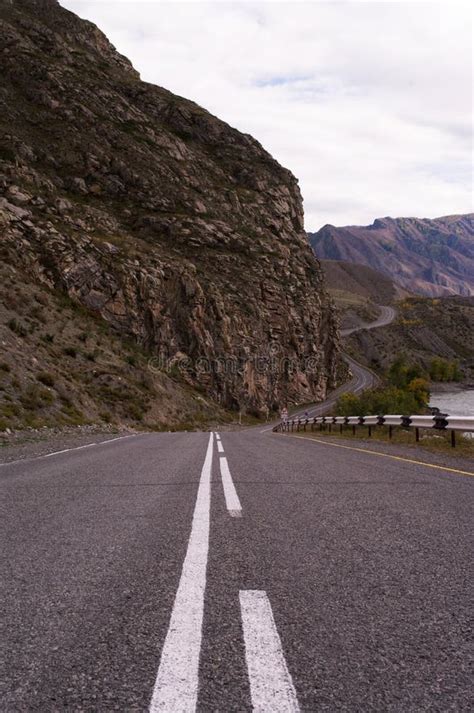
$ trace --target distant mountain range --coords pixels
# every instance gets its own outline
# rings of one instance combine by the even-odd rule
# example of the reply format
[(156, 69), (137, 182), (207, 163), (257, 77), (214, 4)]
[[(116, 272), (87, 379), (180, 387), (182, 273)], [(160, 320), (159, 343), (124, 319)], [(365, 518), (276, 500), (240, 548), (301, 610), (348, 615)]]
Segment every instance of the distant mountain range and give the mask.
[(328, 224), (315, 233), (309, 233), (309, 240), (317, 257), (324, 260), (344, 261), (368, 266), (388, 276), (397, 284), (411, 293), (430, 296), (465, 295), (474, 295), (474, 214), (448, 216), (434, 219), (402, 218), (389, 218), (377, 219), (371, 226), (359, 226), (335, 227)]

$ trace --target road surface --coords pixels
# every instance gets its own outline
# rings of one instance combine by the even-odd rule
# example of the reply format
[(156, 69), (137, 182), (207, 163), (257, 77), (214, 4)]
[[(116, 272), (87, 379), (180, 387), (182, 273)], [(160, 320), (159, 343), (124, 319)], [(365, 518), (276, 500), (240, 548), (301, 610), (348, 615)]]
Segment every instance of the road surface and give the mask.
[(144, 434), (0, 467), (4, 556), (2, 584), (3, 619), (0, 711), (94, 711), (260, 711), (281, 713), (299, 711), (473, 711), (469, 665), (472, 626), (469, 590), (472, 586), (472, 512), (474, 479), (468, 475), (398, 459), (253, 429), (220, 434), (220, 440), (208, 433)]
[(349, 329), (341, 330), (341, 336), (347, 336), (355, 332), (365, 329), (369, 329), (369, 330), (380, 327), (386, 326), (394, 320), (396, 315), (396, 310), (392, 307), (379, 305), (380, 315), (375, 321), (355, 327)]
[(306, 413), (311, 417), (332, 413), (339, 397), (345, 393), (351, 393), (358, 394), (366, 389), (371, 388), (377, 384), (379, 380), (375, 373), (360, 364), (346, 354), (342, 356), (348, 364), (352, 374), (351, 379), (329, 393), (328, 398), (322, 402), (308, 406), (292, 414), (292, 417), (301, 417)]
[[(333, 410), (338, 398), (345, 393), (351, 393), (358, 394), (366, 389), (373, 388), (380, 381), (376, 374), (362, 365), (347, 354), (343, 354), (343, 357), (349, 366), (352, 374), (351, 379), (343, 384), (335, 390), (329, 393), (328, 397), (325, 401), (307, 406), (292, 413), (292, 417), (301, 417), (307, 413), (309, 417), (313, 417), (331, 413)], [(373, 329), (388, 325), (396, 318), (396, 310), (392, 307), (379, 305), (380, 314), (377, 320), (349, 329), (341, 330), (341, 336), (345, 337), (356, 332), (366, 329)]]

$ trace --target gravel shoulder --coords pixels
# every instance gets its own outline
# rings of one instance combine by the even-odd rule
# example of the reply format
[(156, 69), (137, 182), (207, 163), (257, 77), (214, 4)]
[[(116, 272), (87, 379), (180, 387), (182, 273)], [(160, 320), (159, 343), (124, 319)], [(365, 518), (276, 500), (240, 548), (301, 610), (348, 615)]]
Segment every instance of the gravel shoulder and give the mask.
[(0, 464), (20, 460), (34, 458), (65, 449), (78, 447), (92, 443), (97, 443), (111, 438), (134, 433), (133, 429), (127, 430), (122, 428), (95, 426), (88, 426), (57, 428), (46, 428), (35, 430), (16, 431), (12, 434), (0, 434)]

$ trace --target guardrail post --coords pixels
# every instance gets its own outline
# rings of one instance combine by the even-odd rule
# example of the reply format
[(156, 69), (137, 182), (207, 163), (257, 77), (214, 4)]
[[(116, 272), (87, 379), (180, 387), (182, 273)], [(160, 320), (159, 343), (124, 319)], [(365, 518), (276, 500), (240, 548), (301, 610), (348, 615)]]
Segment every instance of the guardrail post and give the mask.
[(474, 417), (452, 417), (445, 414), (438, 414), (434, 416), (417, 415), (409, 416), (386, 416), (380, 415), (367, 417), (357, 416), (345, 417), (327, 416), (302, 419), (299, 418), (280, 422), (271, 429), (275, 432), (284, 432), (288, 433), (302, 430), (307, 431), (309, 426), (311, 431), (315, 431), (319, 422), (319, 430), (332, 433), (332, 425), (339, 426), (339, 431), (341, 435), (345, 432), (345, 425), (352, 426), (352, 435), (357, 436), (357, 425), (366, 425), (368, 429), (368, 438), (373, 436), (372, 429), (379, 425), (388, 426), (388, 437), (390, 441), (394, 436), (394, 428), (399, 425), (405, 430), (413, 428), (415, 432), (415, 439), (417, 443), (421, 440), (421, 429), (432, 428), (446, 432), (451, 431), (450, 438), (451, 447), (456, 448), (456, 431), (474, 433)]

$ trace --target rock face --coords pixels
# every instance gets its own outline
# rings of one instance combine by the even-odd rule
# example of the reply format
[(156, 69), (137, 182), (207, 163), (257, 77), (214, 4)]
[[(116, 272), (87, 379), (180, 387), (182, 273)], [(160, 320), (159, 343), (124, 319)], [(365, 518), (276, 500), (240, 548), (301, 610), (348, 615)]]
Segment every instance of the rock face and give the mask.
[(474, 295), (474, 214), (443, 217), (434, 220), (410, 218), (387, 218), (375, 220), (373, 224), (365, 227), (352, 226), (337, 228), (328, 224), (316, 233), (309, 234), (310, 242), (317, 256), (322, 259), (340, 260), (367, 265), (387, 275), (402, 287), (412, 293), (430, 296), (456, 295)]
[(51, 288), (62, 291), (109, 322), (123, 335), (131, 336), (157, 358), (160, 368), (183, 366), (186, 379), (229, 407), (260, 409), (287, 401), (318, 400), (336, 380), (339, 348), (335, 313), (323, 285), (320, 268), (311, 251), (304, 233), (302, 203), (296, 179), (276, 162), (252, 137), (239, 133), (198, 106), (163, 89), (143, 82), (126, 58), (121, 57), (96, 27), (60, 7), (55, 0), (14, 0), (0, 5), (0, 221), (2, 256)]

